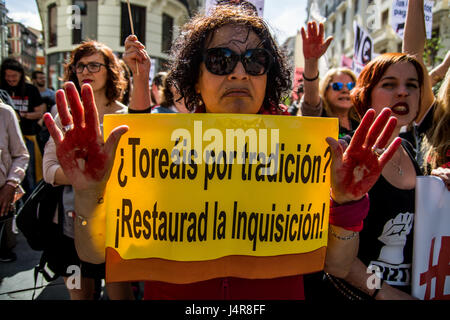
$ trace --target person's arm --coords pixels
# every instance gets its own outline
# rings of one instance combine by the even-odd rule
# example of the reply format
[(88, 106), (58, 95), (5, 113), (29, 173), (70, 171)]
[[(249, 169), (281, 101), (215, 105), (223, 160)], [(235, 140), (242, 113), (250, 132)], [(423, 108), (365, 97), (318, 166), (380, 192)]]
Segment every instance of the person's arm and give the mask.
[(354, 231), (345, 229), (334, 225), (329, 225), (328, 242), (325, 262), (324, 271), (340, 278), (345, 278), (350, 270), (353, 261), (357, 255), (359, 244), (359, 233)]
[(29, 157), (29, 153), (27, 149), (24, 141), (22, 135), (19, 123), (15, 113), (11, 107), (11, 112), (7, 122), (7, 127), (6, 129), (8, 133), (10, 152), (12, 160), (10, 171), (9, 169), (7, 180), (14, 181), (20, 183), (23, 179), (25, 175), (26, 170), (28, 166)]
[(149, 74), (151, 65), (150, 58), (145, 50), (145, 46), (141, 43), (140, 43), (135, 35), (129, 35), (125, 41), (125, 52), (122, 58), (131, 70), (133, 75), (133, 88), (128, 108), (131, 110), (148, 110), (151, 106), (151, 99), (149, 81)]
[(4, 121), (5, 127), (4, 129), (8, 137), (8, 144), (9, 150), (5, 150), (1, 152), (9, 152), (12, 162), (8, 172), (6, 172), (6, 180), (4, 185), (0, 187), (0, 217), (8, 213), (12, 202), (14, 198), (15, 191), (17, 186), (24, 178), (26, 169), (28, 165), (29, 155), (21, 134), (20, 127), (17, 118), (13, 109), (8, 107), (4, 109), (6, 111), (1, 113), (6, 118)]
[(33, 112), (20, 112), (21, 117), (25, 119), (33, 120), (37, 120), (41, 119), (46, 110), (46, 106), (45, 103), (34, 107)]
[(435, 99), (432, 89), (432, 81), (430, 76), (424, 63), (423, 57), (426, 38), (426, 33), (424, 17), (424, 0), (410, 0), (408, 3), (408, 7), (405, 25), (403, 40), (402, 52), (407, 53), (412, 55), (421, 63), (424, 75), (424, 80), (421, 105), (419, 113), (415, 121), (416, 123), (420, 123), (427, 111), (432, 105)]
[(368, 295), (373, 297), (377, 300), (415, 300), (417, 299), (408, 294), (389, 285), (385, 282), (382, 282), (381, 279), (377, 278), (376, 274), (367, 268), (362, 261), (356, 258), (352, 264), (350, 271), (344, 279), (346, 281), (354, 287), (367, 294)]
[[(331, 36), (324, 41), (324, 27), (321, 22), (318, 29), (315, 21), (313, 22), (308, 22), (307, 27), (307, 33), (302, 26), (301, 32), (303, 43), (303, 52), (305, 60), (305, 66), (303, 74), (304, 84), (304, 91), (303, 102), (310, 106), (319, 106), (320, 101), (319, 88), (319, 73), (318, 66), (319, 58), (325, 53), (333, 39)], [(309, 115), (302, 110), (303, 115)]]
[(432, 70), (429, 74), (431, 78), (431, 85), (433, 86), (444, 78), (446, 74), (450, 67), (450, 51), (448, 51), (442, 63), (440, 64)]

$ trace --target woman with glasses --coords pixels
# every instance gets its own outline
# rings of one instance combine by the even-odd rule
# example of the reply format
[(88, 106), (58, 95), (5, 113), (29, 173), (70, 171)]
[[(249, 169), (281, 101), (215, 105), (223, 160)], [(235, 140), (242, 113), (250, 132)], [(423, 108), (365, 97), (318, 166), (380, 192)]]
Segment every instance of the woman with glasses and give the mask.
[(334, 68), (329, 70), (322, 79), (319, 84), (318, 60), (326, 51), (333, 38), (330, 37), (324, 41), (324, 25), (320, 23), (318, 29), (316, 22), (309, 22), (307, 26), (307, 32), (303, 27), (301, 31), (303, 42), (303, 51), (305, 59), (305, 67), (303, 75), (305, 93), (301, 105), (301, 109), (302, 115), (306, 116), (339, 117), (339, 133), (340, 137), (350, 134), (357, 128), (360, 119), (350, 100), (350, 93), (355, 85), (356, 80), (356, 76), (350, 69), (344, 68)]
[[(94, 299), (100, 292), (94, 292), (100, 289), (98, 284), (105, 276), (105, 264), (92, 264), (80, 259), (76, 251), (74, 240), (74, 220), (77, 213), (74, 203), (74, 195), (72, 185), (74, 180), (62, 170), (54, 140), (50, 139), (45, 148), (44, 159), (44, 180), (53, 185), (65, 185), (63, 196), (64, 212), (63, 221), (57, 222), (63, 224), (64, 236), (64, 242), (59, 244), (61, 252), (58, 256), (49, 257), (49, 266), (53, 269), (52, 271), (64, 277), (71, 299), (76, 300)], [(88, 84), (92, 87), (95, 106), (101, 127), (104, 114), (127, 114), (127, 107), (118, 101), (122, 96), (126, 84), (119, 61), (110, 48), (103, 44), (95, 41), (91, 41), (83, 43), (73, 50), (69, 61), (65, 66), (64, 80), (72, 82), (76, 89), (71, 93), (77, 95), (81, 92), (81, 88), (84, 84)], [(106, 284), (107, 292), (110, 299), (133, 299), (133, 294), (129, 283), (119, 283), (117, 284)], [(81, 279), (79, 288), (73, 288), (68, 281), (70, 274), (67, 270), (72, 265), (81, 266)], [(66, 131), (71, 128), (61, 124), (60, 118), (55, 118), (60, 129)], [(61, 104), (61, 99), (57, 96), (57, 103)]]
[[(279, 102), (283, 95), (289, 92), (291, 86), (289, 69), (265, 22), (251, 12), (236, 6), (219, 6), (207, 16), (198, 15), (183, 27), (179, 37), (172, 47), (170, 71), (189, 109), (199, 113), (229, 113), (281, 115), (288, 114), (285, 108), (279, 108)], [(386, 162), (399, 146), (399, 139), (394, 140), (380, 159), (371, 149), (376, 140), (379, 147), (385, 147), (396, 123), (395, 119), (390, 118), (390, 111), (385, 109), (377, 119), (372, 109), (367, 113), (355, 135), (354, 139), (344, 153), (344, 146), (332, 138), (327, 139), (333, 152), (331, 196), (333, 200), (330, 218), (331, 225), (325, 265), (326, 271), (339, 276), (345, 276), (354, 257), (358, 243), (358, 233), (361, 229), (368, 202), (366, 194), (378, 176)], [(105, 254), (104, 221), (103, 204), (98, 199), (102, 197), (111, 169), (116, 147), (121, 136), (129, 129), (125, 126), (119, 126), (112, 131), (106, 142), (94, 131), (85, 142), (79, 139), (76, 133), (83, 131), (82, 121), (77, 120), (73, 129), (65, 133), (56, 127), (50, 115), (46, 113), (45, 120), (55, 141), (64, 171), (73, 178), (76, 198), (76, 207), (88, 224), (76, 223), (77, 248), (84, 258), (97, 263), (105, 261)], [(249, 280), (229, 277), (182, 285), (159, 282), (146, 282), (145, 298), (156, 299), (304, 299), (303, 278), (300, 274), (282, 278)], [(72, 95), (73, 85), (65, 84), (66, 94), (76, 118), (85, 113), (86, 125), (96, 126), (95, 110), (92, 106), (92, 89), (86, 85), (82, 88), (83, 106), (79, 98)], [(139, 68), (139, 74), (145, 75), (150, 68), (144, 46), (133, 36), (127, 39), (125, 56), (132, 61), (129, 67)], [(58, 106), (64, 125), (72, 125), (72, 119), (68, 114), (63, 91), (58, 91), (59, 102)], [(77, 166), (77, 160), (80, 156), (74, 151), (73, 144), (86, 147), (90, 156), (84, 157), (86, 170)], [(143, 104), (134, 104), (137, 110), (148, 111), (148, 101), (145, 96)], [(369, 170), (358, 170), (363, 164)], [(343, 219), (350, 214), (352, 222)], [(136, 86), (149, 86), (144, 81)]]

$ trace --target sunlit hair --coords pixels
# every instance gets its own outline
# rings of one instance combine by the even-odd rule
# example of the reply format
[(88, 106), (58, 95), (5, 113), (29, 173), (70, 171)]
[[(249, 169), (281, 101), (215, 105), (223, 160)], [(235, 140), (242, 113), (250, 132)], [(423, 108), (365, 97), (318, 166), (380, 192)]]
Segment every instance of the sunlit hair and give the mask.
[(80, 92), (81, 88), (77, 78), (76, 73), (73, 69), (81, 58), (92, 55), (97, 53), (101, 53), (104, 59), (104, 63), (106, 66), (107, 74), (107, 78), (105, 86), (105, 93), (109, 103), (119, 100), (124, 92), (126, 87), (126, 82), (124, 77), (122, 68), (117, 57), (116, 57), (111, 49), (104, 44), (96, 41), (86, 41), (81, 44), (71, 52), (70, 60), (65, 66), (64, 77), (64, 81), (72, 81)]
[(264, 102), (262, 107), (267, 110), (271, 106), (277, 106), (283, 96), (288, 94), (291, 87), (291, 74), (285, 58), (283, 54), (275, 42), (266, 24), (263, 19), (257, 16), (251, 11), (239, 6), (219, 5), (209, 12), (208, 16), (200, 15), (196, 16), (183, 26), (180, 35), (172, 46), (171, 57), (171, 70), (174, 83), (178, 84), (181, 91), (181, 95), (185, 98), (186, 106), (190, 111), (202, 105), (201, 95), (196, 92), (195, 86), (199, 78), (199, 74), (203, 53), (214, 31), (226, 25), (238, 25), (247, 27), (249, 31), (253, 31), (260, 38), (262, 47), (269, 51), (273, 59), (273, 63), (267, 75), (267, 83)]
[(357, 80), (355, 88), (351, 92), (350, 96), (353, 104), (360, 116), (363, 117), (366, 112), (371, 106), (371, 96), (373, 88), (377, 85), (388, 68), (393, 65), (399, 63), (410, 63), (415, 67), (418, 77), (420, 88), (420, 97), (422, 96), (424, 79), (423, 74), (423, 70), (420, 63), (412, 56), (408, 54), (398, 53), (386, 53), (377, 57), (371, 61), (364, 67)]
[[(356, 83), (357, 79), (355, 74), (350, 69), (346, 68), (333, 68), (328, 71), (323, 78), (320, 83), (319, 89), (319, 93), (322, 99), (324, 108), (328, 115), (331, 116), (335, 115), (335, 111), (330, 103), (327, 99), (327, 90), (333, 90), (329, 87), (333, 80), (333, 77), (340, 74), (345, 74), (349, 76), (352, 80), (352, 81)], [(354, 106), (353, 105), (349, 112), (349, 118), (354, 119), (352, 120), (360, 121), (360, 118)]]
[(447, 153), (450, 148), (450, 68), (447, 72), (444, 82), (442, 83), (437, 96), (433, 119), (433, 125), (425, 136), (422, 145), (422, 150), (424, 153), (424, 167), (430, 166), (431, 169), (435, 169), (450, 161), (450, 157)]

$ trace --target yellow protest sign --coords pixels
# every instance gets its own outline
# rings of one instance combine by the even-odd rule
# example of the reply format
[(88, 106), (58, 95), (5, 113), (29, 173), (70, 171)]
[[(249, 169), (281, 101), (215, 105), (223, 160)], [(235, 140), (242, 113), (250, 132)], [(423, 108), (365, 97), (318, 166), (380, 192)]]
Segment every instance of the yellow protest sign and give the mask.
[(206, 262), (233, 256), (258, 257), (271, 257), (310, 253), (327, 245), (331, 154), (325, 137), (337, 137), (338, 119), (256, 115), (194, 114), (166, 114), (106, 115), (104, 122), (105, 137), (118, 125), (128, 124), (130, 130), (121, 138), (105, 196), (107, 212), (106, 247), (126, 262), (135, 259), (159, 259), (183, 263)]

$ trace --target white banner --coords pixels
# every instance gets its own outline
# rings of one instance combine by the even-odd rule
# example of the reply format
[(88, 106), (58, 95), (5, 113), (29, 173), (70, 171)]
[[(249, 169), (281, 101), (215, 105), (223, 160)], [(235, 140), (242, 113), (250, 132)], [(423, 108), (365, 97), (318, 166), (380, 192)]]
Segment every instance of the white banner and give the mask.
[(414, 227), (414, 245), (412, 275), (412, 295), (423, 300), (450, 300), (450, 193), (445, 186), (441, 179), (433, 176), (427, 176), (423, 177), (417, 177), (416, 188), (416, 209)]
[[(400, 38), (403, 38), (405, 24), (408, 6), (408, 0), (394, 0), (391, 15), (391, 25), (393, 29)], [(433, 15), (432, 10), (434, 2), (426, 0), (424, 2), (424, 10), (426, 33), (427, 39), (431, 39), (432, 33), (432, 27)]]
[(354, 45), (353, 68), (354, 73), (358, 76), (366, 64), (373, 59), (374, 54), (373, 49), (373, 41), (368, 32), (363, 28), (354, 20), (354, 38), (355, 40)]
[[(249, 2), (254, 5), (258, 12), (259, 17), (263, 17), (264, 7), (264, 0), (247, 0), (247, 2)], [(208, 13), (208, 12), (211, 8), (217, 4), (218, 0), (206, 0), (205, 7), (205, 12)], [(239, 2), (239, 0), (234, 1), (237, 2)]]

